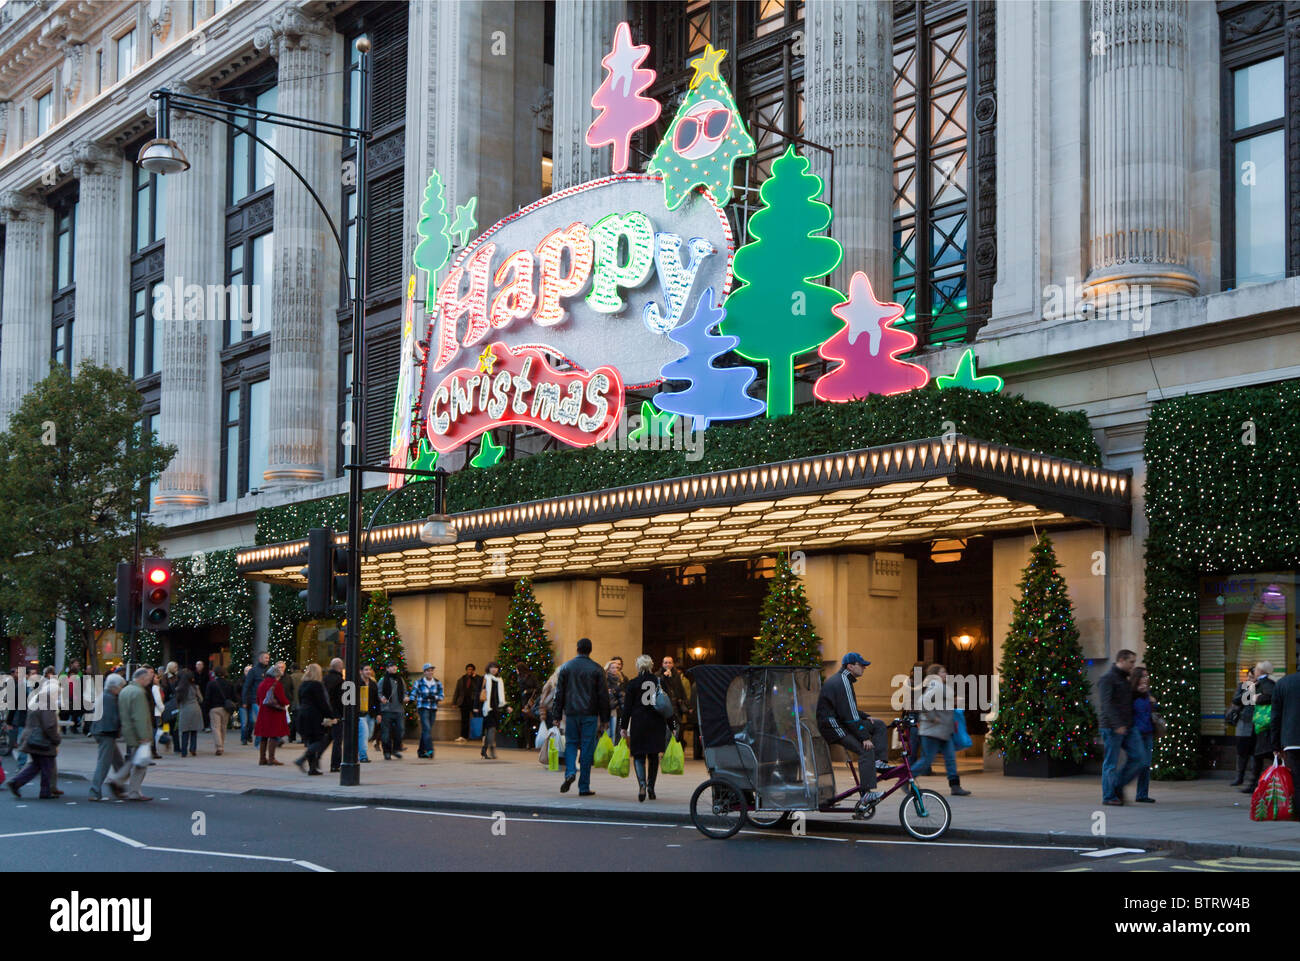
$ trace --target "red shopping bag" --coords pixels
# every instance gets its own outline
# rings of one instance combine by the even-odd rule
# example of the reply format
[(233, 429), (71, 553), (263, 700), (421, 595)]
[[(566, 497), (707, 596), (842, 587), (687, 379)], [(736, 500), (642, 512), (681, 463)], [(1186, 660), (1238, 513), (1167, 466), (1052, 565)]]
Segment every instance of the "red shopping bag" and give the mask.
[(1278, 760), (1275, 754), (1275, 761), (1262, 775), (1252, 795), (1251, 812), (1251, 819), (1257, 821), (1288, 820), (1292, 818), (1293, 802), (1293, 780), (1290, 770)]

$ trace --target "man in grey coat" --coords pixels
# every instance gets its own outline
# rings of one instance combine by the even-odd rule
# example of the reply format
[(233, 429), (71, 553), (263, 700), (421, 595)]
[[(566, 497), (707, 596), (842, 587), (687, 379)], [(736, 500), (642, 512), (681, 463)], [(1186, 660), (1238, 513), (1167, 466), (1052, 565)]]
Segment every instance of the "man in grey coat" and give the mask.
[[(1146, 750), (1133, 722), (1133, 694), (1130, 677), (1137, 660), (1136, 652), (1125, 649), (1118, 651), (1114, 664), (1098, 682), (1098, 691), (1100, 698), (1100, 732), (1104, 747), (1102, 770), (1103, 805), (1118, 806), (1123, 804), (1122, 789), (1136, 777), (1143, 764)], [(1121, 749), (1126, 756), (1124, 768), (1117, 773)]]
[[(102, 699), (100, 716), (91, 726), (91, 734), (95, 737), (98, 748), (97, 764), (90, 783), (89, 801), (102, 801), (102, 786), (110, 772), (123, 769), (124, 761), (117, 745), (117, 739), (120, 733), (120, 721), (118, 705), (119, 693), (126, 683), (122, 675), (110, 674), (106, 680)], [(123, 798), (126, 792), (116, 781), (108, 780), (108, 785), (116, 798)]]
[(121, 725), (121, 733), (127, 747), (128, 761), (117, 773), (109, 778), (109, 783), (116, 783), (120, 786), (129, 773), (129, 781), (126, 787), (126, 799), (133, 801), (151, 801), (151, 797), (143, 796), (140, 791), (150, 760), (150, 751), (139, 752), (141, 746), (147, 748), (152, 744), (153, 705), (149, 691), (155, 674), (151, 668), (143, 667), (135, 671), (132, 681), (118, 697), (118, 712)]

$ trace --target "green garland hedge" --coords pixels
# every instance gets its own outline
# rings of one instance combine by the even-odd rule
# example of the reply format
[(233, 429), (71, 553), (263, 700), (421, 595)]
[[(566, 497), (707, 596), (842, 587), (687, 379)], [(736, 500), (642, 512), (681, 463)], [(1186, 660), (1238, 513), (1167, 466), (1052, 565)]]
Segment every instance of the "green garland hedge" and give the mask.
[(1203, 574), (1300, 569), (1300, 433), (1295, 426), (1295, 412), (1300, 409), (1300, 382), (1292, 381), (1276, 385), (1180, 398), (1159, 403), (1153, 409), (1145, 437), (1147, 538), (1145, 544), (1146, 595), (1145, 614), (1146, 665), (1151, 669), (1153, 691), (1169, 727), (1168, 735), (1157, 740), (1152, 775), (1165, 780), (1194, 778), (1200, 766), (1199, 642), (1196, 578)]
[[(236, 550), (215, 550), (196, 554), (174, 560), (174, 598), (171, 614), (171, 624), (176, 627), (198, 627), (224, 624), (230, 627), (231, 666), (241, 669), (243, 664), (251, 662), (255, 628), (256, 606), (253, 583), (240, 576), (236, 570)], [(146, 639), (154, 640), (153, 632), (145, 632), (141, 637), (143, 651)], [(155, 663), (145, 656), (145, 663)]]

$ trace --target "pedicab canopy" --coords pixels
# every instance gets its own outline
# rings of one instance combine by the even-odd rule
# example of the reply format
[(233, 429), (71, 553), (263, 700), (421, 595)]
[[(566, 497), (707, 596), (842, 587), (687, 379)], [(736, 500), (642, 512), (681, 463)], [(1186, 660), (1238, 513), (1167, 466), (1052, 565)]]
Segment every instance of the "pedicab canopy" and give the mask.
[(818, 667), (699, 665), (688, 672), (696, 699), (700, 732), (711, 772), (734, 778), (740, 786), (757, 790), (760, 809), (812, 810), (835, 793), (829, 750), (817, 729), (816, 706), (823, 680)]

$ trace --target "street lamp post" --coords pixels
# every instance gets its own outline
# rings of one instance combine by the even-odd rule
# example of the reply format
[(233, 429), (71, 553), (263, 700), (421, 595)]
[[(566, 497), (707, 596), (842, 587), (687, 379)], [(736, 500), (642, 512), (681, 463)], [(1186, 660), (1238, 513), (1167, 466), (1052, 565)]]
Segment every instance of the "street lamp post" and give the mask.
[[(177, 93), (162, 88), (149, 95), (157, 102), (156, 137), (141, 148), (137, 162), (145, 169), (158, 174), (180, 173), (191, 167), (180, 146), (170, 138), (170, 111), (173, 107), (213, 119), (247, 135), (275, 155), (308, 192), (325, 217), (340, 251), (340, 268), (346, 270), (347, 252), (333, 217), (317, 193), (287, 158), (236, 120), (254, 121), (334, 136), (356, 144), (357, 239), (353, 257), (355, 275), (349, 287), (352, 307), (352, 365), (351, 444), (344, 446), (349, 455), (361, 438), (364, 413), (364, 302), (368, 218), (366, 208), (366, 152), (370, 136), (369, 65), (370, 42), (364, 36), (357, 41), (361, 112), (359, 128), (354, 128)], [(358, 613), (359, 609), (362, 469), (349, 469), (348, 523), (348, 562), (345, 643), (345, 675), (350, 687), (345, 689), (343, 727), (343, 759), (340, 775), (341, 786), (359, 785), (358, 740), (358, 694), (356, 686), (359, 675)]]

